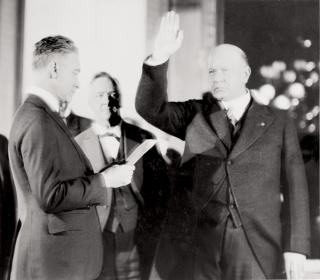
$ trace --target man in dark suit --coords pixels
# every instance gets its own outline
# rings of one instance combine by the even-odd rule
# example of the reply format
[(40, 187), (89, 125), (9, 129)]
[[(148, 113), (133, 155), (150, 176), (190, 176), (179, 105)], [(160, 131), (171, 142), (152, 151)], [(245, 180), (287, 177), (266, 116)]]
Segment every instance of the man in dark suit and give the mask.
[[(104, 280), (119, 279), (146, 279), (150, 266), (160, 229), (161, 220), (164, 215), (166, 196), (168, 184), (166, 180), (165, 165), (155, 146), (145, 154), (137, 163), (131, 183), (115, 190), (109, 189), (107, 207), (102, 206), (97, 208), (100, 220), (101, 228), (103, 234), (104, 252), (103, 269), (98, 279)], [(129, 154), (146, 139), (154, 138), (150, 133), (138, 127), (123, 121), (120, 116), (120, 93), (118, 85), (115, 79), (104, 71), (95, 75), (90, 85), (89, 103), (96, 117), (90, 128), (86, 130), (75, 138), (92, 164), (94, 171), (98, 172), (107, 165), (111, 166), (119, 162), (125, 162)]]
[(180, 47), (183, 35), (179, 28), (179, 17), (173, 12), (169, 12), (162, 20), (152, 56), (146, 60), (136, 98), (136, 109), (147, 121), (161, 129), (186, 141), (185, 149), (178, 172), (172, 204), (161, 240), (151, 279), (271, 279), (281, 277), (285, 271), (289, 279), (302, 278), (304, 261), (309, 251), (309, 224), (308, 195), (304, 167), (294, 126), (286, 113), (255, 103), (246, 87), (250, 74), (250, 69), (245, 53), (236, 46), (226, 44), (218, 46), (212, 51), (209, 61), (209, 75), (212, 92), (206, 93), (201, 100), (190, 100), (183, 102), (168, 102), (166, 90), (167, 83), (166, 74), (169, 57)]
[(1, 259), (0, 268), (0, 280), (7, 272), (13, 239), (16, 221), (15, 213), (16, 209), (15, 201), (14, 196), (14, 188), (10, 173), (8, 153), (8, 141), (6, 137), (0, 134), (0, 261)]
[(94, 173), (89, 162), (78, 145), (73, 139), (65, 123), (63, 114), (66, 107), (66, 102), (70, 101), (78, 86), (78, 75), (80, 71), (78, 52), (76, 47), (70, 39), (62, 36), (49, 36), (36, 43), (33, 55), (33, 67), (36, 86), (28, 91), (29, 95), (15, 115), (10, 134), (9, 147), (9, 157), (16, 189), (18, 201), (18, 217), (21, 222), (21, 228), (15, 246), (11, 275), (11, 279), (69, 279), (94, 279), (101, 273), (102, 265), (103, 245), (96, 205), (106, 205), (109, 200), (108, 188), (114, 188), (130, 183), (134, 167), (127, 164), (114, 166), (100, 173)]
[(90, 127), (91, 123), (92, 120), (90, 119), (76, 114), (71, 111), (69, 115), (66, 118), (66, 123), (72, 136), (75, 137), (82, 132)]

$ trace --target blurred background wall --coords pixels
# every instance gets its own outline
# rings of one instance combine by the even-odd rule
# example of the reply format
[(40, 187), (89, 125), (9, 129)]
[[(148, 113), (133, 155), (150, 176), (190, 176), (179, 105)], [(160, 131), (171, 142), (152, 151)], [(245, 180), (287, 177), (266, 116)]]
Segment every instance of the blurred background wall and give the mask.
[(34, 43), (46, 36), (62, 34), (73, 39), (79, 49), (81, 62), (80, 89), (74, 98), (72, 106), (77, 113), (90, 116), (90, 112), (87, 107), (87, 87), (94, 73), (107, 70), (112, 75), (119, 79), (124, 98), (122, 100), (127, 115), (132, 116), (134, 111), (134, 99), (140, 72), (141, 64), (145, 54), (146, 28), (146, 0), (93, 0), (57, 0), (53, 1), (33, 0), (27, 0), (25, 7), (23, 64), (23, 82), (22, 89), (32, 83), (31, 66), (31, 57)]
[(0, 133), (7, 136), (10, 128), (13, 115), (20, 102), (21, 90), (21, 85), (22, 71), (21, 67), (22, 63), (23, 33), (23, 28), (24, 2), (15, 0), (11, 1), (0, 0), (0, 85), (1, 89), (0, 112)]
[(81, 87), (72, 104), (73, 110), (78, 114), (90, 117), (91, 113), (87, 106), (87, 88), (90, 79), (95, 72), (103, 70), (109, 72), (119, 80), (122, 93), (122, 113), (124, 117), (152, 130), (168, 145), (182, 152), (184, 143), (155, 129), (143, 122), (134, 110), (134, 100), (144, 58), (151, 52), (154, 36), (157, 31), (160, 18), (164, 12), (174, 8), (181, 16), (181, 27), (184, 31), (185, 38), (181, 50), (170, 60), (169, 77), (169, 100), (184, 100), (190, 98), (199, 98), (208, 88), (206, 64), (208, 51), (217, 44), (224, 42), (239, 45), (248, 55), (253, 72), (249, 85), (258, 101), (287, 111), (296, 122), (307, 171), (311, 198), (313, 258), (320, 258), (319, 175), (319, 0), (54, 0), (0, 0), (0, 81), (1, 91), (0, 114), (0, 133), (8, 136), (13, 114), (23, 99), (24, 88), (32, 83), (31, 66), (31, 56), (34, 43), (43, 37), (54, 34), (63, 34), (73, 39), (79, 48), (81, 63)]

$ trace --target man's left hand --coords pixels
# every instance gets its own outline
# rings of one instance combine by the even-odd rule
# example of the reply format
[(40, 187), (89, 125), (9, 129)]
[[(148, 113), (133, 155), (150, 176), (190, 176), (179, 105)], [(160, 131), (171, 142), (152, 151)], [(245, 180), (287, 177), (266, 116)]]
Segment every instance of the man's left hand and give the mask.
[(291, 252), (284, 252), (285, 272), (286, 270), (287, 279), (291, 280), (296, 279), (303, 279), (304, 275), (304, 267), (306, 259), (306, 256), (302, 254)]

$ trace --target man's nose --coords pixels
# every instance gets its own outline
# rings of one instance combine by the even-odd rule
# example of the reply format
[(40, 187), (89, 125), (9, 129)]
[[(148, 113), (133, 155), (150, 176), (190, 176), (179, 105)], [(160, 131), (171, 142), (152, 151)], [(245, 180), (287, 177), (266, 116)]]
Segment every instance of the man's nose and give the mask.
[(213, 76), (213, 81), (215, 82), (219, 82), (224, 80), (224, 76), (222, 71), (220, 70), (218, 70), (218, 72), (217, 70)]
[(106, 93), (105, 93), (101, 96), (101, 100), (102, 99), (104, 103), (108, 104), (109, 102), (109, 95)]

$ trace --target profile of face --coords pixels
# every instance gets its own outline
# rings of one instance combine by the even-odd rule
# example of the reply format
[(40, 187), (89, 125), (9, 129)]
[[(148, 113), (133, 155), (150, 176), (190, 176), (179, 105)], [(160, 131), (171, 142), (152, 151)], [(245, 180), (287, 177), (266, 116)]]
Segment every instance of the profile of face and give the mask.
[(77, 52), (71, 52), (73, 53), (61, 54), (57, 54), (54, 59), (50, 62), (50, 66), (51, 76), (55, 78), (53, 79), (55, 88), (57, 92), (58, 97), (63, 100), (70, 102), (77, 89), (79, 88), (79, 83), (80, 65), (79, 56)]
[(114, 85), (108, 77), (103, 76), (93, 80), (90, 86), (89, 104), (94, 113), (96, 117), (96, 121), (108, 122), (112, 114), (109, 102), (110, 102), (110, 97), (117, 98), (117, 94), (115, 90)]
[(213, 96), (218, 100), (222, 100), (226, 101), (234, 99), (240, 96), (244, 92), (246, 88), (246, 84), (250, 76), (251, 71), (244, 58), (241, 54), (242, 50), (235, 46), (225, 44), (227, 45), (221, 45), (215, 48), (212, 52), (209, 58), (208, 68), (209, 76), (209, 80)]

